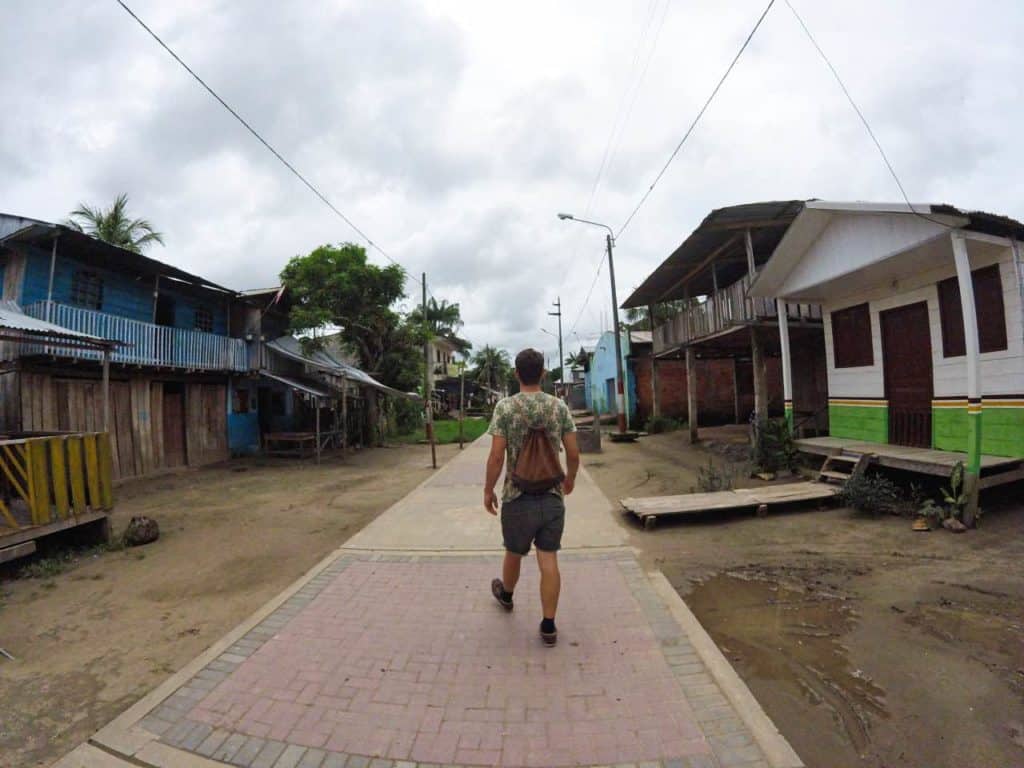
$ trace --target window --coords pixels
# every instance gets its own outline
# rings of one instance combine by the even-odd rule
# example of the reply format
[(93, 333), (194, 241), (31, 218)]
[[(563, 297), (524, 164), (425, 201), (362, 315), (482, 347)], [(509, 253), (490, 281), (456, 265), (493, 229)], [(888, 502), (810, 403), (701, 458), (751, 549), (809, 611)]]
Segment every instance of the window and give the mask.
[(865, 303), (830, 313), (835, 367), (843, 368), (873, 365), (872, 332), (869, 305)]
[(77, 270), (73, 273), (71, 286), (70, 301), (73, 305), (95, 310), (102, 310), (103, 300), (103, 282), (101, 277), (94, 272), (83, 270)]
[[(988, 267), (972, 271), (972, 283), (975, 296), (975, 306), (980, 352), (989, 352), (1007, 349), (1007, 337), (1002, 285), (999, 265)], [(954, 277), (941, 281), (938, 285), (938, 293), (944, 358), (966, 355), (962, 307), (958, 279)]]
[(194, 328), (197, 330), (208, 332), (213, 332), (213, 318), (212, 313), (208, 310), (203, 308), (195, 309)]
[(248, 389), (236, 389), (234, 392), (235, 401), (234, 406), (234, 413), (249, 413), (250, 409), (250, 393)]

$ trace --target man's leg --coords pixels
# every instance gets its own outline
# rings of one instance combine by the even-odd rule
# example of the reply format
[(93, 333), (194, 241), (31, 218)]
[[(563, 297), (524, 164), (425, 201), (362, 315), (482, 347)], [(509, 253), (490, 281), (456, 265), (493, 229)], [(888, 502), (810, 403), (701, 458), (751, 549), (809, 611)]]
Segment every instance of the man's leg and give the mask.
[(544, 619), (554, 620), (557, 609), (560, 591), (560, 574), (558, 566), (557, 551), (548, 551), (537, 549), (537, 560), (540, 571), (540, 591), (543, 615)]
[(520, 576), (522, 557), (523, 556), (506, 550), (504, 558), (502, 570), (502, 584), (507, 592), (512, 593), (516, 586)]

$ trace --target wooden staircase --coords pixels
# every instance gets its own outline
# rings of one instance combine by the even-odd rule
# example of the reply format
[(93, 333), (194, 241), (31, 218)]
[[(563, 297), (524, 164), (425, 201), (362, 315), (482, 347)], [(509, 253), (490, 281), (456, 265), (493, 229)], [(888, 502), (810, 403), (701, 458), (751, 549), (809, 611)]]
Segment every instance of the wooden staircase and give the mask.
[(840, 453), (828, 456), (823, 463), (818, 476), (819, 481), (833, 484), (844, 485), (849, 479), (861, 476), (873, 459), (873, 455), (868, 453), (858, 453), (844, 449)]

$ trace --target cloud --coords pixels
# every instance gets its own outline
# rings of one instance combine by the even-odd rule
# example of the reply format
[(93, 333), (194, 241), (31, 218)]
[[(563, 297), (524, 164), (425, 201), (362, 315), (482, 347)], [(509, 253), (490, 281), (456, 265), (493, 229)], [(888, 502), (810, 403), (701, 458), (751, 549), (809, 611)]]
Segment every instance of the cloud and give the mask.
[[(554, 347), (549, 303), (562, 296), (565, 330), (592, 336), (611, 312), (605, 265), (586, 307), (582, 306), (604, 252), (602, 231), (554, 218), (563, 209), (619, 227), (653, 179), (761, 11), (761, 1), (672, 3), (660, 28), (664, 0), (649, 4), (525, 0), (512, 7), (486, 3), (350, 0), (252, 6), (215, 0), (133, 0), (133, 8), (229, 102), (410, 273), (410, 303), (425, 270), (434, 296), (461, 303), (468, 337), (477, 345)], [(151, 255), (237, 288), (271, 285), (287, 259), (324, 243), (359, 239), (207, 94), (115, 4), (14, 1), (0, 35), (1, 95), (6, 117), (0, 124), (0, 210), (57, 221), (81, 200), (100, 205), (127, 191), (134, 212), (152, 220), (168, 241)], [(1024, 81), (1015, 77), (1024, 9), (1008, 0), (966, 17), (952, 0), (933, 3), (923, 15), (918, 3), (870, 0), (860, 4), (798, 2), (798, 7), (880, 138), (911, 197), (1024, 216), (1024, 145), (1018, 139)], [(894, 200), (900, 193), (845, 98), (784, 5), (776, 5), (700, 124), (618, 244), (614, 255), (621, 299), (667, 256), (713, 207), (756, 200), (807, 197)], [(591, 202), (595, 178), (616, 123), (609, 161)]]

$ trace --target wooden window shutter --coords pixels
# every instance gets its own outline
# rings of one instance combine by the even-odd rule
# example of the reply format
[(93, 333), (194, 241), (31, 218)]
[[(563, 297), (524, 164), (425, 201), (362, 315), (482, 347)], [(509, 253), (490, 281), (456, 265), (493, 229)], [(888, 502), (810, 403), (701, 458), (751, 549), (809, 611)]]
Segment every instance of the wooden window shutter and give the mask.
[(869, 305), (864, 303), (830, 313), (835, 363), (836, 368), (856, 367), (873, 365), (873, 353), (871, 323)]
[[(972, 271), (972, 281), (975, 298), (975, 307), (979, 338), (979, 350), (983, 353), (1007, 349), (1006, 317), (999, 264)], [(961, 300), (958, 279), (954, 277), (941, 281), (938, 285), (939, 305), (944, 357), (962, 356), (966, 353)]]

